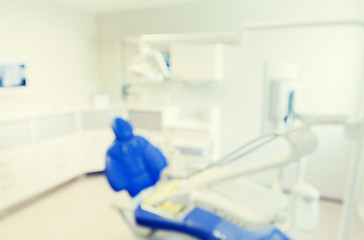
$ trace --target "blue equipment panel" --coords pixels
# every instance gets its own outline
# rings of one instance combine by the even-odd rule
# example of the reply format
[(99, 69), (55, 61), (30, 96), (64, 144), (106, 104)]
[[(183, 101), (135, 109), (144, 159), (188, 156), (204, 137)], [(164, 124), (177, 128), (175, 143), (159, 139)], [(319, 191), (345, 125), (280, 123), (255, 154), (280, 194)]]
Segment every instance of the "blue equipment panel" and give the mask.
[(183, 221), (177, 221), (168, 219), (147, 211), (139, 207), (135, 212), (135, 218), (138, 225), (157, 230), (163, 230), (179, 232), (201, 239), (210, 240), (291, 240), (274, 226), (265, 230), (266, 231), (253, 232), (245, 230), (234, 224), (212, 213), (199, 208), (195, 208), (187, 215)]

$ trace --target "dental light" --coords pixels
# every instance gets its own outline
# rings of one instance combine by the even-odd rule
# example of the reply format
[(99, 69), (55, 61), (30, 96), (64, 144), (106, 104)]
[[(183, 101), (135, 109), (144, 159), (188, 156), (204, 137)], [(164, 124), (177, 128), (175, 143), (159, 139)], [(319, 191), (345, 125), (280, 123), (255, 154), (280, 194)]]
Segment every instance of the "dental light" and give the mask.
[(168, 65), (161, 52), (155, 49), (144, 43), (142, 43), (140, 47), (140, 54), (136, 55), (133, 60), (133, 65), (129, 66), (129, 70), (133, 73), (141, 77), (143, 81), (160, 82), (170, 78), (170, 73)]

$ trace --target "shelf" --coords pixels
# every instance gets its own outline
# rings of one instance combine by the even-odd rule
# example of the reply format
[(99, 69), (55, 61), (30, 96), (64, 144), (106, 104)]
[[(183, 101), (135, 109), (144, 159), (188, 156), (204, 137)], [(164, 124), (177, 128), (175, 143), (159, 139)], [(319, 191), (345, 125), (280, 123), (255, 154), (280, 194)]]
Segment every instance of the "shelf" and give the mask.
[(241, 44), (241, 34), (238, 32), (210, 32), (208, 33), (187, 33), (165, 34), (151, 34), (137, 35), (121, 36), (121, 41), (128, 43), (135, 44), (142, 42), (147, 43), (151, 45), (160, 45), (174, 43), (206, 43), (237, 44)]
[(169, 79), (171, 80), (167, 80), (159, 82), (130, 82), (125, 84), (124, 86), (135, 87), (154, 87), (159, 88), (162, 86), (169, 86), (173, 87), (178, 86), (199, 87), (214, 86), (219, 84), (222, 83), (218, 81), (206, 80), (193, 80), (173, 79)]
[(235, 44), (239, 44), (241, 40), (241, 37), (239, 33), (227, 32), (220, 33), (199, 33), (177, 34), (159, 34), (141, 35), (140, 38), (141, 41), (152, 45), (155, 44), (160, 44), (165, 43), (163, 44), (178, 43), (208, 43)]
[(165, 127), (169, 129), (174, 129), (172, 128), (187, 130), (207, 131), (209, 131), (210, 128), (208, 123), (204, 121), (192, 120), (179, 120), (166, 124), (166, 126)]

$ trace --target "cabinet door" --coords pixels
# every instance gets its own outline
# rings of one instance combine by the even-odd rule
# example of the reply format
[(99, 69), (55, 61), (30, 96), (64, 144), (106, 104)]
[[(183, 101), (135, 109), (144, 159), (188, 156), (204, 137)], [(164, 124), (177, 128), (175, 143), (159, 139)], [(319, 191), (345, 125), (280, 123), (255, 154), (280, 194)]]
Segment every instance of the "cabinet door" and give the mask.
[(83, 141), (84, 146), (83, 147), (84, 165), (87, 172), (94, 172), (103, 171), (105, 168), (105, 161), (106, 153), (111, 144), (115, 138), (113, 132), (108, 129), (106, 130), (90, 131), (83, 133)]
[(37, 143), (1, 152), (0, 157), (0, 209), (6, 208), (47, 190), (59, 184), (83, 173), (82, 148), (79, 134), (72, 134), (70, 135), (61, 137), (47, 141)]
[(37, 156), (34, 150), (31, 146), (25, 146), (17, 148), (1, 152), (1, 160), (3, 164), (2, 170), (0, 170), (3, 174), (0, 180), (1, 189), (0, 192), (1, 198), (3, 201), (2, 207), (8, 207), (24, 200), (43, 190), (41, 185), (36, 182), (34, 178), (42, 176), (34, 170), (40, 165), (37, 161)]
[(9, 205), (9, 203), (11, 203), (13, 196), (16, 183), (14, 160), (14, 157), (10, 155), (3, 152), (0, 155), (0, 209), (2, 209)]
[(223, 49), (222, 45), (216, 44), (203, 44), (181, 43), (171, 44), (171, 73), (172, 79), (176, 80), (191, 81), (201, 82), (218, 81), (222, 80), (223, 76)]
[(28, 198), (40, 193), (45, 190), (47, 185), (48, 179), (44, 178), (46, 177), (47, 169), (44, 163), (43, 153), (40, 146), (36, 144), (32, 144), (18, 149), (12, 154), (15, 158), (16, 176), (17, 184), (15, 189), (17, 197), (14, 201), (21, 201)]
[(83, 153), (82, 134), (76, 134), (69, 138), (67, 140), (67, 146), (68, 144), (66, 155), (67, 155), (68, 169), (68, 178), (72, 178), (80, 175), (85, 173), (84, 164)]
[[(43, 142), (38, 145), (39, 151), (42, 156), (42, 162), (41, 164), (46, 171), (41, 176), (49, 180), (47, 184), (51, 187), (68, 180), (79, 175), (83, 172), (82, 169), (82, 161), (81, 150), (82, 144), (80, 143), (80, 139), (79, 134), (70, 134), (58, 138)], [(37, 170), (40, 172), (43, 170), (39, 169)]]
[(126, 114), (125, 109), (121, 108), (116, 108), (112, 109), (83, 111), (81, 113), (82, 136), (83, 150), (84, 168), (87, 173), (103, 171), (105, 168), (105, 157), (107, 150), (111, 144), (114, 139), (114, 135), (111, 129), (111, 124), (115, 117), (121, 117), (125, 118)]

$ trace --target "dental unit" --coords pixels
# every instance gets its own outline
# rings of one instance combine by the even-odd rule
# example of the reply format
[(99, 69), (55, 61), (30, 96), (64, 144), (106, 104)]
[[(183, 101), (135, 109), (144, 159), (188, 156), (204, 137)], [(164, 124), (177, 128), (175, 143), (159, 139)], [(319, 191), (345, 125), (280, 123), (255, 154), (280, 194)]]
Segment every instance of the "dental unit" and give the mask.
[[(160, 235), (155, 232), (178, 233), (179, 237), (184, 236), (202, 239), (227, 239), (231, 240), (240, 239), (254, 240), (265, 239), (290, 239), (275, 226), (280, 224), (284, 230), (287, 220), (283, 212), (287, 211), (288, 197), (281, 192), (253, 182), (243, 177), (256, 173), (285, 166), (313, 152), (317, 146), (317, 137), (307, 128), (303, 127), (264, 135), (244, 145), (233, 152), (220, 161), (184, 179), (172, 179), (167, 181), (161, 178), (162, 172), (167, 165), (167, 161), (159, 150), (142, 137), (133, 135), (132, 126), (126, 121), (118, 118), (112, 123), (116, 139), (108, 151), (105, 172), (110, 184), (115, 191), (122, 191), (120, 198), (114, 205), (138, 236), (154, 239)], [(227, 165), (257, 150), (263, 146), (280, 138), (289, 143), (289, 150), (260, 161), (231, 168)], [(296, 187), (295, 194), (305, 194), (304, 188)]]

